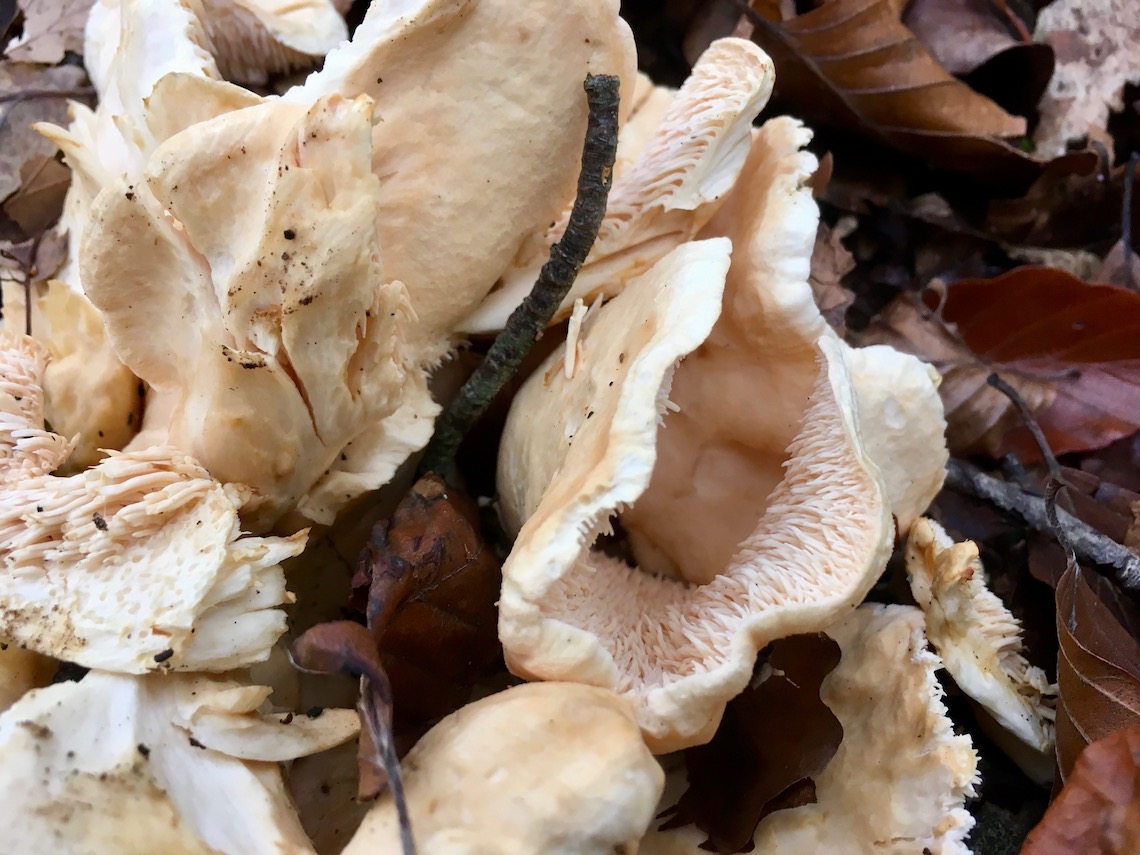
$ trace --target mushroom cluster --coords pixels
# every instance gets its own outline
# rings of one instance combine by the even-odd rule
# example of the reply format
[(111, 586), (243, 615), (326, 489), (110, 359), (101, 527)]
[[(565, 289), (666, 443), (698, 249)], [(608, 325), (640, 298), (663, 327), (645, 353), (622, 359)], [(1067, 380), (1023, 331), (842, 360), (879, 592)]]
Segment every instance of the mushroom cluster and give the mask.
[[(95, 0), (86, 32), (85, 58), (100, 101), (95, 111), (74, 104), (69, 127), (43, 126), (74, 172), (63, 221), (71, 255), (57, 278), (31, 291), (32, 334), (0, 329), (0, 789), (29, 824), (0, 832), (4, 851), (316, 853), (282, 764), (352, 741), (360, 726), (352, 710), (298, 710), (274, 668), (292, 602), (282, 562), (315, 560), (309, 530), (343, 521), (429, 442), (441, 404), (429, 383), (466, 335), (500, 331), (568, 227), (588, 113), (581, 86), (587, 73), (616, 75), (624, 91), (612, 192), (597, 238), (547, 335), (564, 337), (515, 393), (497, 455), (497, 511), (513, 544), (504, 565), (498, 629), (507, 667), (526, 683), (481, 698), (441, 720), (406, 756), (403, 766), (412, 832), (421, 853), (691, 853), (701, 841), (684, 830), (650, 832), (666, 778), (655, 756), (707, 742), (769, 643), (798, 633), (829, 633), (844, 655), (820, 693), (844, 727), (844, 743), (817, 783), (817, 803), (776, 812), (756, 829), (758, 852), (964, 852), (977, 761), (968, 737), (953, 735), (934, 673), (940, 666), (1037, 760), (1051, 749), (1050, 686), (1018, 654), (1018, 626), (984, 586), (978, 556), (921, 517), (941, 485), (947, 453), (935, 371), (888, 346), (853, 350), (826, 325), (807, 283), (819, 213), (811, 195), (810, 131), (789, 116), (756, 123), (779, 69), (749, 40), (714, 41), (676, 92), (641, 77), (617, 0), (377, 0), (348, 40), (342, 1)], [(907, 567), (919, 608), (860, 605), (908, 531)], [(345, 852), (398, 852), (399, 811), (386, 794), (368, 812)], [(323, 67), (278, 96), (242, 88), (317, 59)], [(89, 669), (78, 681), (51, 684), (59, 660)]]

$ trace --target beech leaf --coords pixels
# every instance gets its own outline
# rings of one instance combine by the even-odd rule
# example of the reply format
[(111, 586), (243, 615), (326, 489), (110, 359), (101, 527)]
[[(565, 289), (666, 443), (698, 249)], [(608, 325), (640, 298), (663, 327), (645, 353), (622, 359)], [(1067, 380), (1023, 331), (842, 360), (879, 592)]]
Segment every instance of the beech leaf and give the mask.
[(1140, 724), (1113, 732), (1088, 746), (1077, 760), (1063, 789), (1048, 809), (1041, 821), (1029, 834), (1020, 855), (1123, 855), (1140, 851)]
[(788, 104), (808, 122), (872, 137), (931, 166), (1007, 185), (1027, 185), (1040, 173), (1043, 163), (1008, 142), (1026, 135), (1026, 119), (1012, 115), (949, 74), (899, 18), (890, 0), (834, 0), (783, 22), (775, 0), (756, 0), (750, 17), (755, 26), (752, 39), (770, 54), (778, 71), (774, 96)]
[(1040, 452), (1011, 402), (998, 391), (985, 386), (990, 373), (996, 372), (1025, 398), (1055, 454), (1099, 448), (1135, 432), (1140, 420), (1140, 294), (1111, 286), (1089, 284), (1059, 269), (1026, 266), (989, 280), (963, 280), (948, 287), (940, 315), (906, 294), (897, 298), (869, 329), (862, 342), (890, 344), (932, 362), (944, 377), (940, 391), (947, 413), (949, 445), (953, 454), (985, 453), (997, 457), (1011, 451), (1028, 461), (1040, 459)]
[(1059, 697), (1056, 722), (1057, 756), (1062, 779), (1067, 780), (1081, 752), (1090, 744), (1117, 730), (1140, 724), (1140, 628), (1140, 608), (1120, 594), (1110, 581), (1097, 574), (1070, 568), (1063, 575), (1056, 589), (1057, 627), (1060, 649), (1058, 660)]
[(746, 689), (728, 705), (717, 732), (709, 743), (685, 751), (689, 787), (676, 806), (676, 813), (662, 828), (671, 828), (693, 823), (709, 836), (702, 848), (724, 853), (745, 851), (760, 820), (774, 811), (816, 802), (813, 778), (827, 767), (843, 739), (843, 726), (818, 695), (822, 681), (840, 662), (840, 648), (834, 640), (823, 634), (793, 636), (774, 642), (762, 671), (767, 677)]

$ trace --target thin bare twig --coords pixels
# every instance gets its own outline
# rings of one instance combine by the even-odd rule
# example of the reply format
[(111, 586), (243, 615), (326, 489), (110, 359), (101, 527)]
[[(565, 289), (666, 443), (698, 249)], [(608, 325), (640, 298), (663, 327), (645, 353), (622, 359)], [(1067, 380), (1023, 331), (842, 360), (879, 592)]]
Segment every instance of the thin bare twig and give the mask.
[(1017, 408), (1026, 427), (1030, 432), (1042, 455), (1053, 479), (1063, 485), (1065, 484), (1060, 465), (1046, 439), (1042, 430), (1033, 413), (1024, 399), (1016, 389), (995, 372), (990, 374), (987, 379), (988, 384), (1004, 394)]
[(26, 89), (19, 91), (0, 95), (0, 104), (17, 103), (29, 100), (60, 98), (92, 98), (96, 95), (93, 87), (82, 87), (69, 89)]
[(584, 85), (588, 100), (589, 116), (576, 197), (564, 235), (553, 247), (532, 291), (513, 312), (483, 361), (463, 386), (437, 422), (436, 429), (420, 467), (420, 475), (434, 470), (449, 481), (454, 477), (455, 458), (464, 437), (495, 396), (516, 372), (523, 359), (541, 335), (569, 290), (594, 243), (605, 212), (616, 154), (619, 80), (613, 75), (587, 75)]
[(1078, 558), (1086, 563), (1116, 568), (1115, 580), (1123, 589), (1140, 593), (1140, 556), (1065, 511), (1054, 507), (1055, 520), (1050, 519), (1049, 501), (1044, 497), (1032, 494), (1014, 484), (996, 479), (964, 461), (952, 459), (948, 462), (946, 485), (956, 491), (984, 499), (1007, 511), (1017, 514), (1036, 530), (1049, 533), (1054, 531), (1062, 533), (1062, 544), (1073, 551)]

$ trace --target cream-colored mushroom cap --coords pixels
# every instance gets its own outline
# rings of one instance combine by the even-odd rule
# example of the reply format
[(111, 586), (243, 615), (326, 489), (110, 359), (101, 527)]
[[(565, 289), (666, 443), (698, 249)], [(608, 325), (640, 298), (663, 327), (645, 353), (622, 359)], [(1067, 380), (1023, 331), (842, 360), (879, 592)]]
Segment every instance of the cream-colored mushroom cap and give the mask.
[[(150, 151), (165, 137), (148, 120), (148, 103), (159, 80), (170, 73), (188, 74), (222, 88), (202, 24), (187, 4), (177, 0), (102, 0), (92, 7), (86, 32), (84, 59), (100, 100), (94, 111), (75, 101), (70, 105), (71, 121), (66, 129), (43, 122), (35, 127), (61, 149), (72, 176), (58, 230), (68, 235), (68, 256), (56, 277), (33, 303), (32, 333), (49, 347), (53, 358), (45, 380), (48, 418), (56, 430), (68, 437), (78, 437), (68, 465), (76, 469), (96, 463), (103, 448), (121, 449), (138, 430), (142, 404), (138, 379), (117, 359), (108, 342), (102, 320), (84, 294), (78, 267), (80, 240), (88, 221), (91, 203), (102, 188), (117, 177), (141, 170)], [(201, 106), (182, 102), (178, 110), (197, 114)]]
[(11, 819), (0, 828), (0, 850), (13, 853), (56, 852), (129, 855), (158, 853), (248, 855), (313, 855), (313, 850), (300, 825), (282, 781), (278, 762), (324, 750), (352, 738), (359, 728), (355, 711), (326, 709), (319, 718), (257, 715), (255, 708), (269, 693), (268, 688), (187, 675), (122, 676), (92, 671), (77, 683), (67, 682), (31, 692), (0, 717), (0, 796)]
[[(906, 548), (906, 568), (913, 595), (926, 616), (927, 635), (959, 687), (992, 715), (998, 724), (1039, 756), (1025, 770), (1043, 782), (1051, 778), (1053, 765), (1055, 703), (1057, 690), (1039, 667), (1031, 666), (1024, 657), (1020, 623), (988, 587), (977, 547), (971, 540), (955, 543), (938, 523), (924, 518), (917, 521), (911, 531)], [(1013, 758), (1025, 767), (1027, 758), (1015, 753)]]
[(20, 644), (43, 654), (105, 670), (139, 673), (155, 670), (228, 670), (265, 658), (285, 627), (285, 614), (278, 607), (290, 600), (280, 562), (303, 551), (305, 532), (286, 538), (241, 537), (238, 519), (242, 493), (222, 486), (194, 461), (175, 449), (159, 447), (111, 456), (89, 470), (66, 478), (50, 474), (67, 455), (68, 442), (43, 428), (41, 379), (47, 351), (32, 339), (0, 330), (0, 543), (0, 641)]
[[(754, 836), (756, 855), (935, 855), (970, 855), (964, 839), (975, 822), (964, 806), (965, 798), (974, 794), (977, 758), (968, 736), (955, 735), (941, 699), (942, 692), (934, 673), (942, 663), (926, 647), (921, 612), (913, 607), (866, 605), (827, 631), (843, 650), (840, 664), (823, 680), (819, 696), (841, 722), (844, 737), (830, 764), (814, 779), (817, 803), (774, 812), (761, 821)], [(705, 835), (692, 827), (648, 834), (639, 849), (640, 855), (700, 855)]]
[(332, 94), (309, 107), (270, 100), (202, 122), (170, 138), (151, 156), (144, 178), (136, 184), (119, 180), (98, 196), (84, 244), (81, 270), (86, 291), (103, 315), (112, 344), (122, 361), (150, 385), (143, 430), (128, 449), (164, 442), (192, 454), (220, 481), (247, 485), (253, 492), (242, 521), (255, 530), (266, 528), (292, 508), (314, 521), (330, 522), (339, 506), (387, 481), (404, 458), (427, 442), (437, 407), (429, 398), (422, 369), (406, 356), (404, 338), (408, 315), (405, 288), (383, 275), (376, 237), (380, 181), (370, 173), (372, 103), (366, 98), (348, 100)]
[[(890, 514), (879, 473), (860, 445), (853, 388), (842, 345), (829, 333), (814, 305), (806, 279), (817, 214), (805, 185), (815, 159), (799, 150), (807, 134), (791, 119), (767, 122), (752, 149), (744, 174), (707, 230), (733, 239), (721, 312), (719, 286), (723, 271), (691, 266), (700, 253), (728, 250), (725, 238), (681, 245), (582, 325), (575, 376), (567, 380), (551, 361), (525, 384), (512, 406), (500, 450), (498, 485), (507, 525), (520, 532), (505, 567), (499, 631), (510, 669), (528, 678), (578, 680), (611, 688), (629, 698), (651, 748), (666, 752), (710, 739), (727, 702), (747, 684), (758, 649), (784, 635), (821, 630), (854, 608), (880, 574), (893, 541)], [(628, 564), (599, 540), (616, 514), (625, 533)]]
[[(640, 145), (645, 119), (654, 114), (659, 95), (636, 91), (650, 106), (635, 113), (634, 127), (624, 126), (622, 133), (636, 137), (615, 168), (615, 178), (597, 240), (555, 319), (564, 318), (577, 298), (591, 303), (599, 296), (611, 296), (679, 244), (692, 239), (714, 213), (736, 179), (749, 153), (752, 123), (771, 95), (774, 77), (771, 59), (753, 42), (732, 38), (715, 41), (700, 58), (680, 90), (672, 97), (651, 136)], [(513, 309), (527, 296), (552, 246), (562, 235), (570, 218), (568, 207), (538, 247), (504, 274), (502, 283), (460, 327), (469, 333), (500, 329)], [(635, 157), (628, 150), (640, 146)]]
[(491, 289), (527, 237), (550, 225), (574, 196), (586, 126), (587, 104), (582, 85), (587, 73), (620, 75), (624, 91), (633, 89), (637, 63), (631, 33), (618, 14), (618, 0), (409, 0), (373, 4), (350, 42), (329, 54), (321, 71), (285, 95), (286, 100), (305, 103), (327, 93), (368, 94), (376, 104), (372, 165), (381, 182), (378, 222), (386, 274), (406, 283), (425, 348), (437, 358), (449, 347), (451, 330)]
[[(435, 726), (409, 753), (401, 765), (412, 827), (420, 855), (612, 855), (617, 852), (633, 852), (651, 820), (663, 785), (664, 773), (643, 743), (627, 704), (612, 692), (578, 684), (542, 683), (516, 686), (463, 707)], [(368, 855), (399, 851), (399, 829), (392, 797), (385, 793), (344, 851), (345, 855)]]

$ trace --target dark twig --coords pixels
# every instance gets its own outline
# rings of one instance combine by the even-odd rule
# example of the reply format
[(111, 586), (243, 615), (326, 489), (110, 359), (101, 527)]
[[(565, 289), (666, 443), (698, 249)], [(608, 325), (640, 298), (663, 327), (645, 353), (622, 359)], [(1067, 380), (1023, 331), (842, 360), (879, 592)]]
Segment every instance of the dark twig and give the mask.
[(60, 98), (90, 98), (95, 96), (95, 90), (91, 86), (71, 89), (27, 89), (0, 95), (0, 104), (17, 103), (29, 100)]
[[(42, 232), (33, 237), (27, 256), (23, 258), (6, 249), (0, 249), (0, 256), (16, 263), (20, 270), (25, 298), (25, 334), (29, 336), (32, 334), (32, 289), (37, 271), (37, 259), (40, 245), (46, 233)], [(2, 300), (0, 300), (0, 308), (2, 308)]]
[(1136, 175), (1137, 165), (1140, 160), (1140, 153), (1133, 152), (1130, 157), (1125, 172), (1123, 194), (1122, 225), (1122, 251), (1127, 287), (1132, 290), (1137, 290), (1133, 267), (1134, 248), (1132, 238), (1132, 204), (1134, 184)]
[(1064, 485), (1064, 481), (1060, 465), (1050, 447), (1039, 424), (1027, 403), (1017, 390), (996, 373), (991, 373), (986, 380), (988, 384), (1004, 394), (1017, 408), (1026, 427), (1030, 432), (1042, 455), (1053, 479)]
[(565, 233), (553, 247), (533, 289), (511, 315), (481, 364), (470, 377), (437, 422), (436, 429), (420, 467), (420, 472), (436, 471), (447, 480), (453, 480), (456, 455), (464, 437), (495, 396), (516, 372), (523, 359), (540, 336), (571, 287), (595, 240), (605, 213), (616, 153), (619, 79), (610, 75), (587, 75), (584, 85), (588, 100), (589, 116), (576, 197)]
[(947, 486), (959, 492), (984, 499), (1007, 511), (1017, 514), (1036, 530), (1049, 533), (1055, 531), (1063, 533), (1062, 542), (1086, 563), (1117, 568), (1116, 581), (1126, 590), (1140, 593), (1140, 556), (1063, 510), (1054, 508), (1056, 520), (1050, 520), (1049, 503), (1046, 498), (1029, 493), (1016, 485), (992, 477), (963, 460), (951, 459), (947, 467)]
[[(400, 767), (400, 762), (392, 735), (391, 711), (393, 707), (391, 688), (385, 673), (381, 670), (376, 676), (363, 676), (359, 708), (373, 743), (380, 755), (383, 767), (387, 770), (395, 770), (395, 774), (388, 774), (388, 785), (391, 790), (397, 813), (402, 850), (407, 855), (414, 855), (416, 850)], [(381, 719), (381, 710), (386, 711), (385, 718)]]

